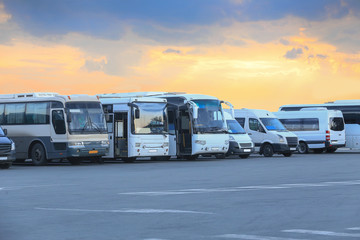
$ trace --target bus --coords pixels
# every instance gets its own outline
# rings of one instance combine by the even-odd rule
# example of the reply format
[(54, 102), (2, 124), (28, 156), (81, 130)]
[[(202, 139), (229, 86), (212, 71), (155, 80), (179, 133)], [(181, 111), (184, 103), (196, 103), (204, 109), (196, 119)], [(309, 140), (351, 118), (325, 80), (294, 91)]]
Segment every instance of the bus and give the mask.
[(98, 94), (103, 107), (106, 117), (110, 148), (109, 153), (102, 158), (109, 159), (116, 159), (120, 158), (125, 162), (134, 162), (139, 157), (149, 157), (153, 160), (166, 160), (170, 159), (169, 150), (169, 136), (167, 122), (167, 103), (166, 99), (162, 99), (150, 97), (130, 97), (125, 93), (120, 93), (116, 94)]
[(304, 108), (310, 108), (323, 107), (330, 110), (339, 110), (342, 112), (345, 124), (345, 130), (346, 142), (345, 147), (351, 149), (360, 149), (360, 100), (336, 100), (338, 101), (329, 102), (321, 104), (305, 104), (301, 105), (301, 104), (284, 105), (279, 108), (279, 111), (297, 111)]
[(166, 99), (168, 103), (168, 119), (170, 139), (169, 141), (170, 151), (170, 155), (191, 160), (195, 160), (200, 155), (209, 156), (228, 153), (229, 145), (229, 136), (226, 123), (223, 112), (222, 104), (224, 103), (232, 107), (232, 105), (227, 102), (221, 101), (215, 97), (206, 95), (197, 94), (175, 93), (158, 92), (148, 94), (156, 97)]
[(109, 148), (105, 119), (100, 101), (95, 96), (81, 95), (60, 95), (56, 93), (41, 93), (10, 94), (0, 95), (0, 124), (7, 132), (8, 136), (15, 142), (16, 152), (15, 157), (17, 162), (23, 162), (27, 159), (31, 159), (33, 165), (45, 165), (54, 159), (68, 159), (69, 162), (74, 165), (80, 164), (83, 159), (101, 162), (101, 157), (105, 155)]
[(343, 115), (341, 111), (337, 110), (329, 110), (325, 108), (305, 108), (298, 111), (279, 111), (274, 113), (288, 130), (296, 134), (299, 139), (298, 152), (303, 154), (308, 153), (310, 149), (316, 153), (322, 153), (324, 150), (328, 153), (333, 153), (339, 148), (345, 146), (345, 132)]

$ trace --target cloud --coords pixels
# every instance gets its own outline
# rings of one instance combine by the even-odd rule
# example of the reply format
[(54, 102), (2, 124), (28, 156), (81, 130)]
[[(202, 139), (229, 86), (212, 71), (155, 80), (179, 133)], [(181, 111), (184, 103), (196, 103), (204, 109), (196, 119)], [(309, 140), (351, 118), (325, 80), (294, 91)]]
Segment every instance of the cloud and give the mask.
[(174, 53), (175, 54), (179, 54), (183, 53), (179, 50), (177, 50), (169, 48), (166, 50), (162, 52), (165, 54)]
[(287, 52), (284, 56), (285, 58), (290, 59), (295, 59), (299, 57), (299, 56), (303, 54), (303, 52), (302, 48), (294, 48), (291, 50), (287, 51)]
[(107, 63), (106, 59), (102, 58), (103, 59), (90, 59), (86, 60), (85, 65), (84, 64), (83, 68), (90, 72), (95, 71), (103, 71), (104, 69), (104, 67)]
[(286, 46), (290, 44), (291, 43), (287, 40), (282, 38), (279, 40), (280, 43)]
[(4, 9), (4, 6), (1, 2), (0, 4), (0, 24), (7, 22), (10, 18), (11, 20), (11, 14), (6, 13)]
[(316, 56), (321, 59), (325, 59), (328, 57), (325, 55), (321, 54), (317, 54)]

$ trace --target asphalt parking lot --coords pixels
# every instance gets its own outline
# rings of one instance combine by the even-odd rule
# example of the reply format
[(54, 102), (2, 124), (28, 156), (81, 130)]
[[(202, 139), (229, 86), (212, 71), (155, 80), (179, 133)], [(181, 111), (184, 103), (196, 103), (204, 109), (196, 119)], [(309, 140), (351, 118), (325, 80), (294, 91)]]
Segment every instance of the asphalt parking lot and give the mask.
[(162, 240), (203, 239), (288, 240), (313, 239), (360, 239), (360, 153), (352, 151), (340, 151), (332, 154), (313, 154), (303, 155), (295, 154), (291, 157), (278, 156), (267, 158), (254, 154), (247, 159), (232, 158), (223, 160), (212, 158), (202, 158), (196, 161), (173, 160), (167, 161), (156, 161), (142, 160), (132, 164), (113, 162), (102, 164), (86, 163), (79, 166), (73, 166), (66, 163), (54, 163), (47, 166), (35, 167), (28, 164), (14, 165), (9, 169), (0, 171), (0, 240), (77, 239), (106, 239)]

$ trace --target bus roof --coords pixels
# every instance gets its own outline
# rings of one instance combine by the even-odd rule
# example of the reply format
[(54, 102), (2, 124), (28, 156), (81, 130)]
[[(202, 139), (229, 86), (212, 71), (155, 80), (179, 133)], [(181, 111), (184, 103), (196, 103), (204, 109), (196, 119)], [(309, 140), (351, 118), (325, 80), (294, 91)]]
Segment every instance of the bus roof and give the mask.
[(0, 101), (3, 102), (18, 102), (39, 101), (50, 101), (55, 100), (64, 102), (79, 101), (99, 101), (99, 100), (96, 96), (92, 96), (84, 94), (63, 95), (57, 94), (59, 93), (45, 92), (35, 92), (34, 93), (30, 93), (8, 94), (0, 94)]
[(112, 98), (101, 98), (100, 96), (100, 100), (102, 104), (119, 104), (123, 103), (142, 102), (147, 102), (162, 103), (160, 102), (166, 103), (167, 101), (166, 99), (151, 97), (124, 97), (120, 98), (116, 97)]

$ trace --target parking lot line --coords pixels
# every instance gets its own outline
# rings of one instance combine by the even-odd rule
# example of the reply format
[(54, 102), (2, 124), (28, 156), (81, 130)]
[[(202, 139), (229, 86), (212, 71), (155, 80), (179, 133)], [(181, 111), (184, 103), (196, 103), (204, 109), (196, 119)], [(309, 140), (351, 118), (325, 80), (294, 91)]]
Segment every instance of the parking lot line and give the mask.
[(329, 231), (310, 230), (303, 229), (292, 229), (288, 230), (284, 230), (281, 232), (292, 233), (310, 234), (315, 235), (331, 236), (342, 237), (349, 237), (360, 238), (360, 234), (350, 233), (335, 232)]
[(350, 227), (352, 228), (347, 228), (347, 230), (356, 231), (360, 231), (360, 227)]
[(246, 191), (269, 190), (286, 189), (303, 188), (326, 187), (341, 186), (345, 186), (360, 185), (360, 180), (353, 180), (349, 181), (328, 182), (310, 183), (306, 183), (284, 184), (270, 185), (248, 186), (231, 187), (217, 188), (187, 189), (177, 190), (152, 191), (140, 192), (129, 192), (117, 193), (123, 195), (132, 195), (155, 196), (172, 195), (195, 194), (213, 193), (220, 192), (233, 192)]
[(166, 209), (126, 209), (128, 208), (111, 210), (89, 209), (78, 209), (58, 208), (49, 208), (37, 207), (33, 209), (39, 210), (54, 211), (80, 212), (91, 212), (112, 213), (128, 213), (149, 214), (169, 213), (178, 214), (213, 214), (215, 213), (208, 212), (190, 211), (186, 210)]
[(307, 239), (303, 239), (285, 238), (279, 237), (263, 236), (253, 235), (235, 234), (226, 234), (222, 235), (219, 235), (215, 237), (222, 238), (235, 239), (252, 240), (305, 240)]

